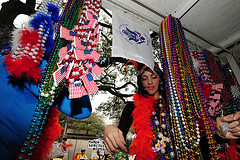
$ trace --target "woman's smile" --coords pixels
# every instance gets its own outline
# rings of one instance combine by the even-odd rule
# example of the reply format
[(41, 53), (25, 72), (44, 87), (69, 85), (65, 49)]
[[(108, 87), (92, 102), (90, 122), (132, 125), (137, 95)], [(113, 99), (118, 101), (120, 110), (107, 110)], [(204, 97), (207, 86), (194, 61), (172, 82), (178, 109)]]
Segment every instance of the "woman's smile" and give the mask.
[(144, 88), (148, 93), (149, 94), (155, 97), (156, 98), (157, 98), (159, 94), (158, 90), (160, 77), (159, 76), (157, 72), (156, 71), (148, 70), (146, 71), (142, 74), (142, 83)]
[(152, 90), (156, 87), (152, 86), (147, 86), (149, 87), (145, 87), (148, 88), (150, 90)]

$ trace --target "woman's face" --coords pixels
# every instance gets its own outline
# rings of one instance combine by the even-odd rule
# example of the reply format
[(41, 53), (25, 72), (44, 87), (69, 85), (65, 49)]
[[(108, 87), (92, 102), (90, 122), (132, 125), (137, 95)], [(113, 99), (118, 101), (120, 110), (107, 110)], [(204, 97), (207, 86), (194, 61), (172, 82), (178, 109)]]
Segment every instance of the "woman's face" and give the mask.
[(160, 95), (158, 91), (159, 83), (160, 78), (157, 72), (155, 71), (148, 70), (144, 72), (141, 77), (144, 90), (146, 90), (148, 93), (156, 98), (158, 98)]

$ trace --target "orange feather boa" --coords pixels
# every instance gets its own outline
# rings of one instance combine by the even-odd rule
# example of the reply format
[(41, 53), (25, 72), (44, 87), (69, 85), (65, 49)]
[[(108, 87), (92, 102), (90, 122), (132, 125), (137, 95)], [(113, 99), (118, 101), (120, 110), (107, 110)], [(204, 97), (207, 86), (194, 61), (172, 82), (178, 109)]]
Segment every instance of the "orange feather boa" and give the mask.
[(33, 152), (32, 151), (33, 155), (30, 158), (30, 160), (45, 160), (47, 157), (49, 153), (52, 148), (52, 145), (55, 140), (61, 136), (61, 131), (63, 128), (59, 123), (59, 119), (58, 117), (60, 113), (56, 108), (52, 107), (51, 107), (48, 119), (43, 131), (37, 144)]
[(153, 105), (156, 101), (153, 96), (145, 97), (141, 96), (143, 95), (134, 94), (133, 96), (134, 104), (136, 107), (132, 113), (133, 117), (133, 122), (132, 127), (134, 127), (134, 132), (138, 134), (137, 135), (134, 139), (131, 146), (130, 147), (130, 154), (132, 155), (136, 154), (136, 159), (139, 160), (143, 160), (150, 159), (152, 160), (157, 158), (157, 153), (153, 152), (152, 145), (152, 141), (154, 140), (153, 133), (153, 129), (151, 126), (151, 115), (152, 111), (154, 111)]

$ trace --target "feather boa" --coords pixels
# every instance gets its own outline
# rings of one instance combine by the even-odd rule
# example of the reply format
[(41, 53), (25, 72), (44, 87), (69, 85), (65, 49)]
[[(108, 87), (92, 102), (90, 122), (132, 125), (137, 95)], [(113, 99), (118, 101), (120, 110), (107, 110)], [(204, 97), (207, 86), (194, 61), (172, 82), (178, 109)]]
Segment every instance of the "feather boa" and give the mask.
[[(48, 30), (48, 35), (46, 37), (44, 45), (45, 51), (44, 56), (48, 58), (49, 58), (49, 55), (52, 49), (52, 48), (54, 41), (53, 37), (54, 31), (54, 25), (51, 19), (51, 17), (44, 14), (40, 12), (38, 13), (36, 13), (33, 18), (29, 23), (29, 24), (33, 29), (38, 31), (39, 30), (39, 26), (41, 25), (45, 26), (43, 28), (44, 30), (39, 32), (42, 32), (42, 36), (44, 36), (45, 33), (46, 35), (46, 30)], [(44, 22), (46, 23), (43, 23)]]
[(5, 59), (4, 63), (7, 67), (6, 68), (14, 78), (20, 79), (24, 78), (30, 81), (33, 80), (36, 82), (40, 81), (41, 77), (41, 70), (37, 67), (39, 67), (43, 56), (48, 59), (54, 42), (53, 36), (54, 34), (54, 26), (59, 20), (59, 11), (60, 11), (59, 7), (49, 2), (46, 7), (48, 11), (44, 12), (36, 12), (33, 16), (26, 28), (27, 29), (18, 29), (13, 32), (12, 44), (12, 53)]
[[(40, 65), (41, 58), (43, 55), (43, 50), (42, 46), (36, 47), (38, 45), (41, 38), (37, 31), (35, 30), (25, 30), (27, 29), (19, 31), (19, 44), (22, 48), (19, 48), (18, 54), (14, 54), (8, 55), (4, 61), (4, 65), (8, 66), (4, 69), (10, 71), (10, 75), (18, 79), (26, 78), (29, 80), (33, 80), (36, 82), (40, 81), (41, 76), (41, 72), (42, 70), (38, 68)], [(38, 48), (38, 52), (36, 52), (36, 48)]]
[(55, 140), (61, 136), (61, 130), (64, 129), (60, 126), (58, 116), (60, 112), (55, 108), (53, 107), (51, 107), (48, 119), (43, 131), (37, 144), (30, 159), (33, 160), (45, 160), (45, 157), (46, 159), (48, 155), (50, 150), (52, 149), (52, 145)]
[(133, 117), (133, 122), (132, 127), (134, 127), (134, 132), (138, 134), (137, 135), (132, 144), (130, 147), (130, 154), (132, 155), (136, 154), (136, 159), (139, 160), (143, 160), (150, 159), (152, 160), (157, 158), (157, 153), (152, 151), (152, 142), (154, 139), (153, 134), (153, 130), (151, 126), (151, 114), (153, 110), (154, 112), (153, 104), (155, 100), (154, 97), (144, 97), (140, 95), (136, 94), (133, 95), (134, 104), (136, 107), (132, 113)]
[(227, 149), (220, 152), (219, 153), (221, 160), (239, 160), (240, 158), (240, 153), (238, 152), (240, 149), (240, 145), (236, 143), (236, 140), (233, 140), (229, 141), (229, 144), (227, 148), (225, 148)]
[(42, 70), (38, 68), (38, 65), (34, 62), (33, 62), (31, 58), (27, 56), (23, 56), (17, 60), (8, 55), (6, 57), (4, 61), (4, 65), (8, 66), (4, 69), (7, 70), (8, 70), (10, 75), (18, 79), (24, 79), (25, 77), (28, 79), (34, 79), (36, 83), (37, 82), (40, 80), (41, 76), (41, 74), (40, 74)]
[(60, 8), (54, 4), (50, 3), (48, 3), (47, 6), (48, 10), (48, 14), (52, 15), (51, 16), (51, 20), (52, 20), (54, 24), (59, 22), (60, 18), (59, 14), (60, 12)]

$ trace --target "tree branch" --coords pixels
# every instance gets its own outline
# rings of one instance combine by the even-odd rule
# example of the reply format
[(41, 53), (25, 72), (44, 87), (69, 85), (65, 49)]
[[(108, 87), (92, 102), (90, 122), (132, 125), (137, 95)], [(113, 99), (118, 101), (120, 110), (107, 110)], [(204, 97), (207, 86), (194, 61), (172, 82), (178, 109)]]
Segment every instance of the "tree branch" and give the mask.
[(131, 85), (136, 88), (137, 87), (134, 83), (130, 82), (128, 82), (119, 87), (111, 87), (116, 85), (113, 83), (105, 82), (101, 80), (95, 80), (95, 82), (99, 82), (105, 85), (109, 85), (107, 86), (115, 90), (120, 90), (126, 87), (127, 85)]
[(114, 89), (119, 90), (127, 86), (127, 85), (131, 85), (135, 87), (136, 88), (137, 87), (134, 83), (130, 82), (128, 82), (123, 85)]
[(112, 18), (112, 16), (105, 8), (101, 6), (101, 8), (106, 14)]
[(107, 27), (106, 28), (112, 29), (112, 26), (105, 23), (99, 22), (97, 23), (103, 27)]
[(113, 95), (118, 97), (122, 99), (124, 102), (125, 103), (126, 102), (124, 98), (130, 97), (134, 94), (124, 94), (117, 92), (111, 89), (114, 87), (106, 86), (98, 86), (99, 90), (102, 91), (107, 91)]

